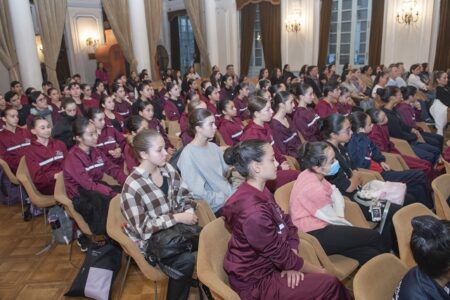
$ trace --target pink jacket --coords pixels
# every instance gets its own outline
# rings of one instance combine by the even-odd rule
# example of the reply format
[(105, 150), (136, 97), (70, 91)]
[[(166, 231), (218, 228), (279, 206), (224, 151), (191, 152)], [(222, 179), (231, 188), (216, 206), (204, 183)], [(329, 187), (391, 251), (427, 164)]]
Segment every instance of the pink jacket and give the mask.
[(312, 172), (306, 169), (305, 171), (301, 172), (294, 185), (289, 202), (289, 209), (292, 220), (299, 230), (303, 232), (308, 232), (324, 228), (329, 224), (319, 219), (315, 216), (318, 210), (319, 210), (331, 203), (332, 187), (330, 183), (325, 179), (321, 180)]

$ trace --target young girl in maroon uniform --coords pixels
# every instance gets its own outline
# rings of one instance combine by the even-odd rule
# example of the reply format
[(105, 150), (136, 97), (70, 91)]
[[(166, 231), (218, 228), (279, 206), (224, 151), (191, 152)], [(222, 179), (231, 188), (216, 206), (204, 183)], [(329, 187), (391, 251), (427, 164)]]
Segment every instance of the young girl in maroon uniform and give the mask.
[(337, 108), (336, 104), (338, 101), (340, 94), (340, 90), (337, 82), (330, 82), (332, 83), (328, 83), (324, 86), (323, 91), (325, 97), (318, 102), (315, 108), (315, 110), (317, 113), (321, 118), (325, 118), (332, 114), (337, 113)]
[(277, 170), (278, 164), (275, 158), (275, 154), (270, 144), (260, 140), (247, 140), (227, 149), (224, 155), (226, 163), (233, 166), (246, 180), (227, 201), (221, 211), (226, 223), (231, 229), (232, 234), (224, 260), (224, 269), (228, 274), (231, 287), (238, 293), (240, 298), (244, 300), (263, 299), (328, 299), (332, 300), (351, 299), (348, 293), (335, 277), (324, 270), (305, 261), (298, 253), (299, 240), (297, 230), (289, 215), (285, 214), (276, 203), (273, 196), (265, 186), (268, 180), (274, 180), (277, 176)]
[(237, 114), (239, 118), (243, 121), (249, 119), (250, 117), (248, 109), (248, 104), (249, 86), (247, 83), (241, 82), (240, 84), (236, 86), (236, 94), (237, 94), (234, 99), (234, 103), (237, 110)]
[(220, 121), (218, 129), (224, 140), (227, 145), (232, 146), (236, 144), (241, 140), (243, 132), (243, 126), (241, 121), (237, 115), (237, 110), (233, 101), (229, 99), (225, 98), (219, 101), (218, 106), (218, 110), (222, 115), (221, 121)]
[(48, 97), (49, 105), (51, 105), (52, 109), (52, 118), (55, 123), (59, 119), (62, 112), (64, 111), (62, 107), (61, 95), (59, 91), (55, 88), (49, 88), (47, 92), (48, 92)]
[(82, 91), (83, 95), (83, 106), (86, 111), (87, 111), (91, 108), (99, 108), (100, 104), (100, 102), (98, 99), (92, 98), (92, 90), (90, 85), (86, 84), (82, 84), (80, 87)]
[(218, 124), (218, 120), (219, 122), (220, 115), (217, 109), (217, 105), (220, 99), (220, 95), (218, 89), (213, 86), (211, 86), (206, 89), (205, 94), (205, 95), (208, 99), (207, 105), (207, 109), (212, 113), (216, 119), (216, 127)]
[(252, 119), (248, 125), (244, 129), (242, 140), (243, 141), (251, 139), (260, 139), (272, 145), (274, 149), (276, 159), (279, 164), (279, 169), (276, 180), (268, 182), (268, 186), (270, 190), (274, 191), (279, 187), (287, 183), (295, 180), (299, 173), (297, 170), (292, 170), (285, 157), (274, 143), (272, 131), (268, 123), (272, 120), (273, 111), (271, 108), (271, 102), (261, 97), (251, 98), (249, 102), (249, 109)]
[(299, 84), (295, 86), (294, 92), (298, 99), (299, 103), (294, 115), (293, 124), (296, 130), (298, 130), (306, 141), (311, 142), (321, 140), (321, 138), (318, 120), (319, 122), (320, 117), (310, 106), (313, 102), (314, 96), (314, 92), (312, 87), (307, 84)]
[(139, 116), (140, 116), (148, 122), (148, 127), (149, 129), (153, 129), (160, 133), (162, 137), (163, 137), (165, 141), (166, 151), (167, 151), (169, 155), (173, 155), (176, 151), (175, 147), (171, 144), (169, 139), (164, 128), (163, 127), (160, 121), (154, 117), (154, 108), (152, 103), (147, 101), (148, 102), (141, 102), (137, 107)]
[(100, 101), (101, 97), (105, 94), (105, 87), (103, 83), (103, 82), (96, 80), (95, 84), (94, 82), (93, 91), (91, 95), (92, 97), (93, 98), (97, 100)]
[(115, 103), (115, 107), (114, 112), (118, 114), (125, 120), (129, 117), (131, 110), (131, 105), (132, 105), (129, 99), (127, 98), (125, 90), (123, 86), (117, 84), (113, 84), (112, 87), (113, 96)]
[(122, 117), (122, 116), (117, 113), (114, 112), (115, 107), (115, 103), (113, 98), (110, 96), (106, 95), (102, 96), (102, 97), (100, 101), (101, 107), (103, 109), (105, 116), (105, 123), (107, 127), (111, 127), (116, 129), (117, 131), (122, 132), (123, 132), (124, 125), (124, 121)]
[(340, 88), (341, 93), (336, 104), (337, 112), (347, 117), (351, 114), (352, 110), (352, 99), (351, 99), (349, 90), (346, 87), (342, 86)]
[(78, 118), (75, 122), (73, 129), (73, 134), (77, 143), (69, 152), (63, 164), (64, 181), (68, 197), (73, 201), (74, 207), (83, 217), (94, 234), (106, 234), (106, 222), (109, 204), (109, 201), (121, 190), (120, 186), (112, 187), (101, 181), (105, 173), (113, 177), (121, 186), (125, 181), (126, 177), (121, 168), (110, 161), (102, 151), (96, 147), (98, 140), (98, 135), (95, 126), (87, 118)]
[(189, 121), (188, 118), (191, 112), (198, 108), (208, 109), (207, 108), (207, 106), (205, 102), (201, 100), (192, 100), (187, 104), (186, 109), (187, 111), (181, 116), (180, 121), (180, 126), (181, 132), (180, 137), (184, 146), (188, 144), (192, 141), (194, 137), (191, 134), (188, 129), (188, 125)]
[(134, 153), (134, 150), (132, 145), (135, 135), (144, 129), (148, 129), (148, 123), (145, 119), (138, 115), (132, 115), (126, 122), (126, 127), (130, 135), (127, 138), (127, 142), (124, 148), (124, 157), (127, 170), (129, 174), (132, 172), (134, 167), (139, 165), (139, 162)]
[(444, 138), (440, 135), (434, 133), (428, 132), (424, 132), (422, 128), (418, 127), (416, 122), (421, 120), (421, 108), (420, 104), (416, 98), (417, 89), (413, 86), (408, 86), (406, 87), (402, 87), (401, 89), (403, 101), (396, 105), (395, 109), (404, 123), (412, 128), (414, 128), (420, 132), (425, 142), (438, 148), (442, 150)]
[(224, 99), (226, 98), (231, 100), (235, 98), (235, 93), (233, 89), (233, 78), (231, 75), (227, 74), (223, 75), (225, 76), (222, 76), (221, 82), (220, 99)]
[(63, 142), (51, 138), (52, 127), (46, 119), (42, 117), (35, 117), (32, 121), (29, 128), (31, 132), (35, 137), (32, 141), (30, 146), (27, 150), (25, 155), (27, 165), (32, 181), (40, 192), (45, 195), (53, 195), (55, 186), (56, 174), (62, 171), (62, 164), (67, 154), (67, 149)]
[(276, 93), (272, 104), (272, 108), (275, 113), (270, 124), (273, 134), (275, 144), (282, 154), (291, 156), (296, 158), (298, 154), (298, 150), (301, 146), (301, 142), (296, 130), (291, 119), (287, 116), (293, 112), (294, 104), (294, 96), (288, 92), (282, 91), (277, 93)]
[(112, 162), (120, 167), (123, 167), (124, 160), (123, 155), (123, 150), (126, 142), (124, 137), (122, 133), (118, 132), (115, 128), (106, 126), (105, 123), (105, 115), (102, 110), (98, 108), (94, 108), (89, 110), (87, 114), (89, 120), (95, 127), (98, 135), (98, 139), (96, 147), (102, 151)]
[(18, 165), (22, 156), (25, 154), (31, 144), (31, 136), (30, 132), (26, 129), (18, 127), (18, 123), (19, 119), (17, 110), (11, 107), (7, 107), (3, 112), (2, 119), (5, 124), (3, 129), (0, 133), (0, 156), (9, 166), (12, 172), (16, 173)]
[(401, 155), (405, 162), (409, 168), (414, 169), (422, 170), (426, 175), (430, 184), (434, 177), (434, 172), (433, 167), (431, 163), (425, 160), (419, 158), (406, 155), (400, 153), (400, 152), (390, 140), (390, 136), (388, 126), (388, 119), (384, 111), (377, 109), (370, 109), (366, 112), (371, 118), (373, 125), (372, 130), (369, 135), (369, 137), (372, 141), (379, 149), (380, 151), (385, 152), (397, 154)]
[(164, 105), (164, 112), (167, 120), (174, 121), (179, 121), (180, 118), (182, 113), (184, 112), (185, 106), (181, 98), (180, 97), (180, 90), (179, 86), (171, 82), (166, 85), (166, 89), (168, 94), (168, 96), (165, 100)]

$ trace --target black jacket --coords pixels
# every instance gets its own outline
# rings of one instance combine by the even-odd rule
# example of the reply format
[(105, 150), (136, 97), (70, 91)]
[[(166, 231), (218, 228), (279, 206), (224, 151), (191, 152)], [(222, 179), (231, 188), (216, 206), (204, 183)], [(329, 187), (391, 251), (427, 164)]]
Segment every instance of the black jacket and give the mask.
[(389, 110), (384, 108), (381, 110), (383, 110), (388, 118), (388, 127), (389, 133), (391, 137), (405, 140), (409, 142), (409, 143), (414, 142), (417, 140), (417, 136), (413, 133), (411, 131), (412, 128), (406, 125), (401, 119), (401, 118), (395, 110)]
[(73, 117), (72, 116), (68, 116), (65, 112), (62, 112), (58, 120), (55, 124), (53, 128), (52, 133), (53, 138), (60, 140), (66, 145), (67, 149), (70, 149), (74, 144), (72, 126), (73, 128), (73, 124), (77, 118), (77, 116)]

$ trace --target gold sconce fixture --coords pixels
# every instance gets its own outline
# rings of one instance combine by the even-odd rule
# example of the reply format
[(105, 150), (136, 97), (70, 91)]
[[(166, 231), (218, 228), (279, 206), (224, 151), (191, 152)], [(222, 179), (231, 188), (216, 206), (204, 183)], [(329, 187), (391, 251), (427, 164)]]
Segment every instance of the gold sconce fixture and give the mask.
[(396, 18), (398, 23), (401, 24), (409, 25), (418, 21), (419, 17), (419, 10), (417, 4), (415, 0), (404, 0), (402, 6), (401, 11), (397, 13), (397, 17)]
[(301, 24), (300, 17), (297, 13), (296, 15), (292, 15), (288, 17), (285, 23), (285, 30), (288, 32), (292, 32), (296, 33), (300, 31), (301, 29)]
[(100, 45), (100, 41), (97, 39), (91, 38), (93, 37), (88, 37), (86, 40), (86, 45), (88, 49), (88, 55), (89, 59), (96, 59), (95, 55), (95, 51), (98, 46)]

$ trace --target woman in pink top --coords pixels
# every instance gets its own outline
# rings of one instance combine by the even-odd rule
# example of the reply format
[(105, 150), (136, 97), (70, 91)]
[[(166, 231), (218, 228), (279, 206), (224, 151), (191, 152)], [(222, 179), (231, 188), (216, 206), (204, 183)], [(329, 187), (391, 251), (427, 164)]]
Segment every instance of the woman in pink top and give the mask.
[(361, 265), (376, 256), (388, 250), (383, 243), (380, 235), (376, 230), (354, 227), (344, 217), (344, 200), (338, 189), (325, 180), (323, 176), (330, 176), (336, 174), (340, 167), (333, 150), (327, 143), (321, 142), (305, 143), (300, 150), (299, 156), (300, 164), (302, 171), (295, 182), (290, 198), (289, 209), (292, 220), (299, 230), (310, 234), (317, 238), (327, 255), (340, 254), (357, 260)]

